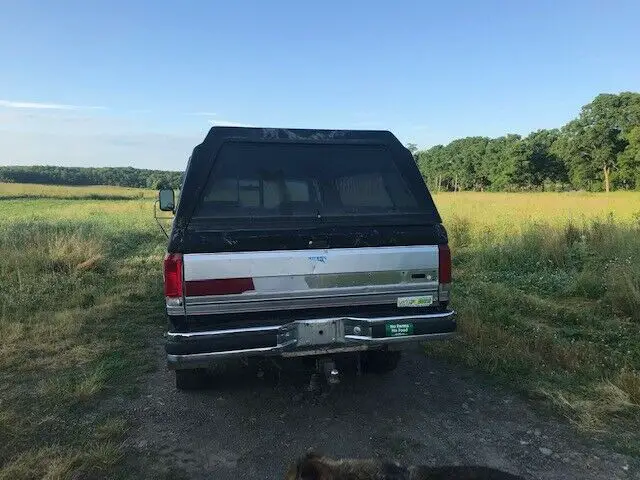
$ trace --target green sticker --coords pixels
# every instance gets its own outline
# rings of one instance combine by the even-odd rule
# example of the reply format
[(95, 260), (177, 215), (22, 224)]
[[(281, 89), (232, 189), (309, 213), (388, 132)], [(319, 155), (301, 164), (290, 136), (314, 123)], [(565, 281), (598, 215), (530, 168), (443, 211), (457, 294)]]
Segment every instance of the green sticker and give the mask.
[(390, 337), (394, 337), (412, 335), (414, 331), (414, 325), (411, 323), (403, 323), (401, 324), (386, 324), (386, 336)]

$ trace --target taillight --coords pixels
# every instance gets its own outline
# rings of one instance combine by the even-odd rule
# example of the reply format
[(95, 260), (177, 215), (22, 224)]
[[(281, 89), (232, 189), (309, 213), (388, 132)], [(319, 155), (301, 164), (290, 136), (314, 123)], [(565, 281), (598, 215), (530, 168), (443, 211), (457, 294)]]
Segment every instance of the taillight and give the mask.
[(451, 255), (449, 247), (447, 244), (438, 245), (439, 261), (439, 267), (438, 271), (439, 281), (440, 284), (447, 284), (451, 283), (452, 277), (452, 272)]
[(186, 296), (197, 296), (218, 295), (239, 294), (254, 290), (253, 278), (231, 278), (229, 279), (211, 279), (205, 280), (187, 281), (185, 287), (185, 292)]
[(438, 290), (439, 294), (439, 303), (443, 308), (448, 305), (450, 298), (452, 275), (451, 253), (447, 244), (438, 245), (438, 252), (439, 266), (438, 268), (439, 286)]
[(165, 297), (174, 298), (182, 298), (183, 294), (183, 256), (179, 253), (172, 253), (166, 255), (164, 259), (164, 289)]

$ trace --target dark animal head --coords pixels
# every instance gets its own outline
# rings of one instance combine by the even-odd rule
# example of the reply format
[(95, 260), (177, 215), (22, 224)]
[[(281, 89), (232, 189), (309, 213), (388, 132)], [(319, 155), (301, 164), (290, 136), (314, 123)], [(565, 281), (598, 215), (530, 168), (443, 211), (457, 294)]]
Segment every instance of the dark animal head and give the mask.
[(334, 480), (334, 475), (331, 466), (326, 463), (323, 457), (313, 452), (309, 452), (305, 456), (301, 458), (293, 465), (289, 469), (285, 477), (285, 480)]
[(388, 462), (383, 462), (373, 459), (349, 459), (335, 460), (310, 452), (292, 465), (285, 476), (285, 480), (393, 480), (409, 479), (418, 480), (522, 480), (522, 477), (488, 467), (482, 466), (413, 466), (407, 468), (397, 464)]

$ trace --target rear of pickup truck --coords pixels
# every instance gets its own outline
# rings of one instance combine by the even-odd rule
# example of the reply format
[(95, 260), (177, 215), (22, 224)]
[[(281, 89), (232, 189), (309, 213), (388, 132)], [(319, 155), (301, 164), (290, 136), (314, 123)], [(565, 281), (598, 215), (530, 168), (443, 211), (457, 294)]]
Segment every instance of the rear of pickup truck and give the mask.
[(179, 377), (211, 365), (221, 358), (257, 356), (315, 356), (349, 352), (384, 351), (401, 343), (446, 338), (455, 331), (454, 313), (449, 307), (451, 279), (451, 258), (444, 227), (410, 153), (388, 132), (258, 129), (215, 127), (194, 151), (188, 165), (164, 263), (164, 285), (169, 327), (166, 345), (168, 363)]

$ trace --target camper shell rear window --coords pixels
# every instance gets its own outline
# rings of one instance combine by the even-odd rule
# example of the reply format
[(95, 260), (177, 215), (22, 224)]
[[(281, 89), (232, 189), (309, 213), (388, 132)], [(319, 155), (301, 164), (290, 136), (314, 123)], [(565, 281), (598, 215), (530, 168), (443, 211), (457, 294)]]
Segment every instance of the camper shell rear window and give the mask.
[(432, 213), (435, 209), (422, 182), (416, 182), (394, 159), (385, 145), (355, 144), (302, 144), (243, 142), (225, 142), (217, 153), (203, 192), (193, 214), (193, 219), (217, 219), (266, 218), (283, 219), (299, 217), (316, 218), (348, 217), (367, 215), (383, 216), (387, 215)]

